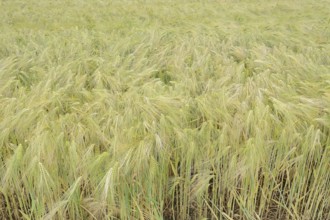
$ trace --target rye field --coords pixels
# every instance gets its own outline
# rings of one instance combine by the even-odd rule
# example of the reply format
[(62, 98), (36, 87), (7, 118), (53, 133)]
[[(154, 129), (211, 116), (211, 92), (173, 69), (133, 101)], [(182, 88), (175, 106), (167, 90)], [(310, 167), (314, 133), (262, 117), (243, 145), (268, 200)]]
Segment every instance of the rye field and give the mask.
[(0, 0), (0, 219), (9, 220), (86, 220), (121, 219), (166, 220), (330, 220), (330, 0), (265, 1), (261, 0), (168, 0), (42, 0)]

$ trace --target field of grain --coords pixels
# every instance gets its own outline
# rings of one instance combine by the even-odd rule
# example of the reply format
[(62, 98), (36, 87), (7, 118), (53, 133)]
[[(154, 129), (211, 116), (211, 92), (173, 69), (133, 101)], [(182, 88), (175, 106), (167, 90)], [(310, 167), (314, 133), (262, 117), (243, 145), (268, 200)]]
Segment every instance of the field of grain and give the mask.
[(167, 1), (155, 0), (51, 0), (0, 0), (0, 219), (17, 220), (105, 219), (186, 220), (212, 219), (223, 220), (328, 220), (330, 216), (330, 0), (275, 1), (247, 0), (206, 0), (202, 1), (186, 0)]

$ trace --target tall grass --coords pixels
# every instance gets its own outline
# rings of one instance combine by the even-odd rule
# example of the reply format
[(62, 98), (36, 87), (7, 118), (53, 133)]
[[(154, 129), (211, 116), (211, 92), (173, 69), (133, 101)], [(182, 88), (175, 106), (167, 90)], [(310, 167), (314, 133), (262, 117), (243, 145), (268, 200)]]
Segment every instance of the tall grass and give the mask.
[(151, 1), (63, 1), (2, 1), (0, 8), (0, 219), (243, 219), (330, 219), (330, 32), (329, 1)]

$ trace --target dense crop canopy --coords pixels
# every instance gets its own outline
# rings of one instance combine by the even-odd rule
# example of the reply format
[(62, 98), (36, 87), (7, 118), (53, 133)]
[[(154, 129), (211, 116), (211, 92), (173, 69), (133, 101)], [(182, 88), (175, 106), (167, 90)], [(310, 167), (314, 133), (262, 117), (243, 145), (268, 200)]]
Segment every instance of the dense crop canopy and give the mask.
[(330, 4), (329, 0), (271, 1), (165, 1), (47, 0), (11, 1), (0, 0), (0, 219), (252, 219), (330, 219), (330, 16)]

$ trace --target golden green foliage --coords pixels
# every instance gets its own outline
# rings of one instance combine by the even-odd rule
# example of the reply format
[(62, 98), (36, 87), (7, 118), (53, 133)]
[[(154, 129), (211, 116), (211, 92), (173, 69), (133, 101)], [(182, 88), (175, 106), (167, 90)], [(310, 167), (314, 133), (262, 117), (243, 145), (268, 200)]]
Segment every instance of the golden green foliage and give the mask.
[(56, 0), (0, 1), (0, 219), (272, 219), (330, 219), (330, 16), (330, 2), (306, 0), (296, 1), (157, 1)]

